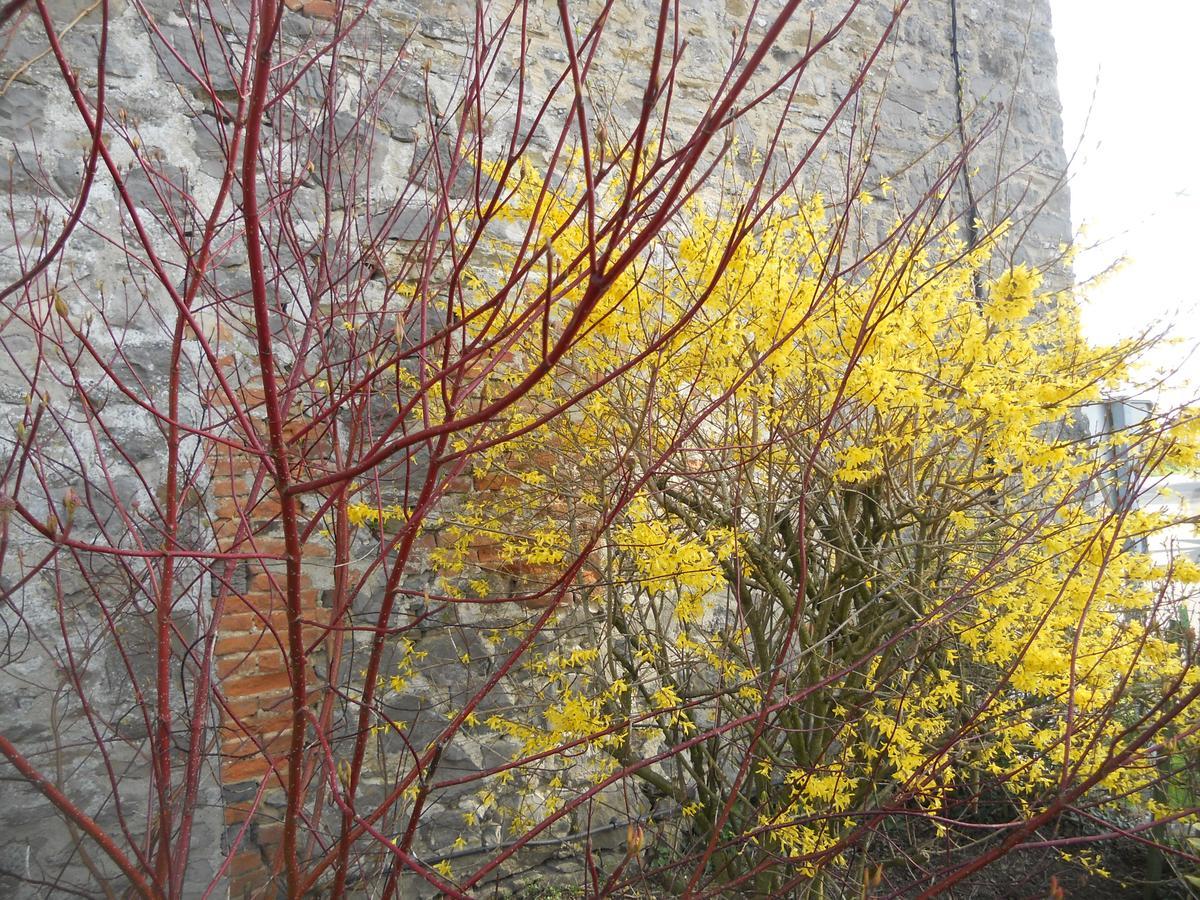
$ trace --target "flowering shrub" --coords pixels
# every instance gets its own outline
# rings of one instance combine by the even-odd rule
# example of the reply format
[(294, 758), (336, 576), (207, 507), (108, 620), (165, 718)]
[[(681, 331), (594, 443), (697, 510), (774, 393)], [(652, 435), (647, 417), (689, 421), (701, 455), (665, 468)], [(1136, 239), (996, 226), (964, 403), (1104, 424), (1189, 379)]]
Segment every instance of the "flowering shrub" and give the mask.
[[(1020, 228), (982, 222), (950, 202), (979, 145), (960, 112), (957, 145), (936, 148), (946, 167), (901, 203), (886, 178), (865, 184), (873, 132), (867, 76), (891, 46), (906, 5), (749, 4), (725, 44), (688, 56), (687, 9), (665, 2), (648, 19), (638, 4), (478, 4), (458, 19), (409, 4), (307, 2), (71, 4), (13, 0), (0, 8), (10, 123), (47, 112), (5, 165), (0, 503), (5, 779), (64, 827), (33, 826), (9, 841), (20, 889), (92, 896), (477, 896), (498, 891), (525, 851), (568, 848), (588, 896), (934, 895), (1014, 851), (1132, 837), (1193, 863), (1196, 641), (1184, 615), (1197, 569), (1140, 553), (1138, 543), (1168, 523), (1133, 504), (1161, 471), (1196, 467), (1200, 433), (1193, 411), (1156, 416), (1093, 447), (1074, 428), (1077, 410), (1123, 380), (1134, 347), (1093, 348), (1081, 339), (1071, 298), (1042, 288), (1056, 275), (1014, 258)], [(809, 66), (849, 32), (825, 98), (808, 97)], [(703, 4), (729, 24), (743, 4)], [(612, 78), (633, 92), (603, 110)], [(679, 75), (723, 59), (710, 81)], [(807, 179), (837, 182), (827, 199)]]
[[(1190, 561), (1156, 562), (1136, 541), (1172, 524), (1165, 516), (1099, 499), (1113, 469), (1078, 427), (1079, 409), (1123, 383), (1134, 347), (1088, 345), (1070, 294), (1041, 291), (1042, 273), (1003, 261), (1004, 223), (973, 248), (936, 217), (898, 216), (880, 250), (840, 270), (848, 250), (819, 193), (782, 200), (753, 223), (690, 199), (679, 229), (647, 248), (595, 306), (578, 341), (529, 406), (493, 423), (475, 473), (495, 486), (444, 515), (446, 544), (436, 557), (445, 596), (494, 597), (500, 575), (518, 573), (527, 599), (571, 570), (588, 604), (556, 613), (566, 637), (525, 657), (509, 678), (534, 687), (539, 703), (489, 717), (482, 726), (511, 739), (512, 761), (484, 791), (493, 798), (520, 773), (502, 817), (517, 835), (577, 801), (585, 787), (641, 778), (657, 801), (666, 856), (656, 875), (677, 890), (713, 882), (771, 893), (857, 872), (901, 885), (920, 846), (937, 838), (964, 847), (977, 823), (1000, 821), (1010, 843), (1068, 809), (1113, 828), (1129, 820), (1191, 821), (1195, 811), (1164, 799), (1200, 749), (1194, 633), (1180, 626), (1200, 572)], [(551, 260), (583, 264), (592, 239), (570, 213), (582, 205), (581, 179), (545, 184), (528, 166), (506, 201), (505, 217), (527, 223)], [(1167, 462), (1197, 466), (1197, 414), (1186, 410), (1113, 437), (1137, 493)], [(515, 343), (492, 377), (517, 383), (539, 364), (541, 333)], [(472, 301), (496, 294), (483, 272), (463, 298), (463, 319), (479, 315)], [(473, 565), (466, 552), (482, 534), (499, 544), (489, 565)], [(576, 309), (586, 285), (567, 277), (554, 308)], [(585, 395), (569, 414), (546, 418), (560, 395)], [(626, 186), (614, 176), (596, 203), (619, 203)], [(535, 295), (550, 288), (533, 269), (521, 286)], [(928, 826), (917, 834), (903, 824), (916, 816)]]

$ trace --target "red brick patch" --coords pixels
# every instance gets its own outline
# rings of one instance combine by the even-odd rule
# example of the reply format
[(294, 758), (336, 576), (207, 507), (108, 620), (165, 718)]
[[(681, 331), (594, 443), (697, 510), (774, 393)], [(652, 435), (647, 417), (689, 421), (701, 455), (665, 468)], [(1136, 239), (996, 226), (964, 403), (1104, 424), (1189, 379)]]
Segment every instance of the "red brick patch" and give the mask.
[(305, 17), (319, 19), (327, 21), (333, 20), (336, 16), (337, 12), (337, 7), (335, 3), (330, 0), (308, 0), (303, 4), (302, 13)]

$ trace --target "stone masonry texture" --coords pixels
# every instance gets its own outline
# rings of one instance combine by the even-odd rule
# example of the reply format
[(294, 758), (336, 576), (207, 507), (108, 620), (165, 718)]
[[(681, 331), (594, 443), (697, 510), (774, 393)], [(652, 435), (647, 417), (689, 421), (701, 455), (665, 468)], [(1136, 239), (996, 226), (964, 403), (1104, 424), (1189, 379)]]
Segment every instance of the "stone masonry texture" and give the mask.
[[(7, 300), (0, 325), (0, 461), (12, 457), (31, 407), (44, 407), (60, 426), (61, 452), (37, 472), (45, 488), (15, 495), (48, 520), (47, 496), (63, 496), (85, 473), (146, 517), (138, 527), (151, 539), (169, 439), (144, 402), (163, 396), (171, 348), (167, 297), (126, 260), (133, 226), (123, 204), (139, 209), (150, 240), (183, 280), (188, 253), (169, 237), (186, 193), (203, 209), (216, 198), (229, 155), (228, 128), (212, 101), (236, 99), (242, 72), (217, 61), (244, 57), (250, 3), (239, 1), (108, 0), (107, 103), (119, 122), (109, 146), (128, 178), (125, 199), (101, 170), (78, 228), (46, 277), (71, 317), (101, 303), (109, 326), (93, 336), (115, 347), (111, 370), (139, 387), (141, 397), (114, 391), (103, 368), (85, 365), (86, 384), (39, 382), (44, 396), (29, 397), (40, 349), (18, 308)], [(1014, 219), (1007, 251), (1016, 259), (1053, 264), (1072, 237), (1048, 0), (958, 0), (955, 30), (950, 0), (911, 0), (853, 112), (837, 120), (803, 184), (835, 191), (858, 128), (875, 136), (866, 185), (889, 177), (899, 196), (920, 196), (963, 148), (959, 117), (968, 136), (982, 136), (968, 157), (974, 209), (960, 178), (950, 186), (950, 205), (964, 221)], [(49, 575), (22, 581), (20, 560), (44, 547), (45, 536), (6, 529), (0, 588), (0, 734), (14, 743), (105, 829), (145, 838), (148, 721), (140, 714), (128, 672), (150, 677), (153, 618), (134, 569), (107, 563), (82, 577), (65, 560)], [(467, 2), (287, 0), (281, 39), (288, 46), (318, 46), (360, 12), (350, 41), (358, 59), (404, 61), (365, 129), (349, 103), (330, 120), (304, 119), (329, 89), (354, 91), (371, 67), (333, 72), (322, 63), (297, 75), (295, 106), (273, 110), (268, 129), (290, 130), (289, 153), (325, 162), (295, 193), (293, 207), (314, 233), (354, 220), (368, 243), (387, 249), (428, 238), (420, 202), (381, 218), (325, 203), (324, 184), (348, 177), (349, 160), (370, 154), (372, 196), (421, 195), (433, 160), (452, 151), (437, 144), (435, 125), (454, 117), (476, 6)], [(231, 842), (244, 834), (215, 895), (253, 896), (271, 881), (280, 835), (270, 791), (255, 805), (271, 754), (290, 739), (289, 677), (277, 642), (263, 631), (262, 614), (283, 624), (271, 571), (232, 567), (216, 633), (214, 673), (231, 705), (201, 724), (213, 757), (196, 782), (201, 802), (184, 894), (195, 897), (217, 876)], [(0, 31), (0, 286), (7, 285), (74, 207), (90, 142), (31, 3)], [(7, 762), (0, 762), (0, 895), (15, 898), (124, 892), (123, 879)], [(195, 546), (226, 547), (242, 527), (256, 533), (260, 548), (277, 539), (268, 502), (242, 520), (255, 472), (235, 451), (201, 460), (185, 431), (178, 451), (194, 464), (195, 489), (182, 524)], [(784, 145), (802, 151), (822, 127), (893, 12), (891, 2), (867, 0), (804, 77), (783, 134)], [(607, 19), (609, 38), (590, 78), (597, 115), (617, 124), (636, 116), (647, 76), (644, 65), (658, 5), (647, 0), (616, 0)], [(731, 37), (752, 12), (747, 0), (684, 0), (677, 24), (688, 49), (677, 83), (677, 119), (694, 122), (717, 87), (730, 58)], [(513, 98), (504, 90), (516, 66), (525, 67), (534, 95), (560, 76), (566, 59), (556, 3), (534, 0), (528, 5), (528, 49), (501, 53), (487, 93), (496, 100), (481, 127), (499, 148), (516, 127)], [(95, 94), (102, 4), (88, 0), (46, 3), (84, 94)], [(204, 278), (199, 305), (244, 302), (249, 284), (237, 213), (219, 224), (229, 236)], [(173, 624), (184, 642), (213, 622), (214, 577), (182, 562)], [(420, 677), (389, 703), (415, 738), (466, 683)], [(768, 71), (783, 71), (803, 53), (811, 19), (818, 31), (846, 12), (844, 1), (808, 2), (768, 61)], [(415, 845), (431, 858), (450, 849), (472, 800), (447, 798)], [(251, 334), (219, 333), (223, 367), (253, 408)], [(314, 546), (301, 603), (315, 629), (329, 617), (324, 598), (335, 577)], [(434, 626), (417, 641), (432, 671), (451, 669), (463, 650)], [(186, 392), (178, 416), (185, 429), (212, 424), (221, 400), (199, 388)], [(738, 124), (739, 154), (761, 150), (778, 109), (767, 106)], [(442, 765), (471, 772), (496, 763), (491, 749), (465, 740), (449, 749)], [(94, 421), (84, 411), (102, 408), (112, 455), (103, 461), (77, 451)], [(530, 146), (535, 165), (570, 110), (554, 106)], [(529, 863), (548, 876), (571, 871), (571, 854), (548, 848)], [(319, 656), (307, 677), (316, 694), (337, 673)], [(73, 524), (78, 535), (103, 535), (114, 524), (99, 516)], [(779, 0), (765, 0), (749, 24), (762, 29)], [(92, 720), (118, 725), (99, 737), (109, 753), (98, 754)], [(599, 3), (572, 3), (580, 21), (593, 21)], [(124, 636), (121, 651), (106, 640), (108, 616)], [(469, 844), (498, 839), (483, 822)], [(281, 280), (273, 290), (302, 294), (302, 285)], [(363, 595), (355, 607), (368, 611), (380, 598)], [(187, 698), (180, 698), (177, 721), (187, 722)], [(8, 475), (0, 490), (7, 504), (14, 484)], [(111, 790), (110, 769), (121, 786), (120, 803)], [(335, 155), (322, 146), (330, 135), (339, 142)], [(464, 477), (460, 490), (487, 490)], [(231, 714), (252, 730), (230, 729)]]

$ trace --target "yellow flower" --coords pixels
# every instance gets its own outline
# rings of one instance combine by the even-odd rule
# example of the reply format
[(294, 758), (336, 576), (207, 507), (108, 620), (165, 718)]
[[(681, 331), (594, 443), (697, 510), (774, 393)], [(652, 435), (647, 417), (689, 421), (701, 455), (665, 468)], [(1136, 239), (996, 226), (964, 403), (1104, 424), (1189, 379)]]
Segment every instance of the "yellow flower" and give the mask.
[(990, 288), (987, 312), (992, 319), (1000, 323), (1009, 323), (1025, 319), (1032, 311), (1035, 301), (1034, 295), (1042, 280), (1041, 274), (1031, 270), (1027, 264), (1020, 264), (1001, 274), (992, 284)]

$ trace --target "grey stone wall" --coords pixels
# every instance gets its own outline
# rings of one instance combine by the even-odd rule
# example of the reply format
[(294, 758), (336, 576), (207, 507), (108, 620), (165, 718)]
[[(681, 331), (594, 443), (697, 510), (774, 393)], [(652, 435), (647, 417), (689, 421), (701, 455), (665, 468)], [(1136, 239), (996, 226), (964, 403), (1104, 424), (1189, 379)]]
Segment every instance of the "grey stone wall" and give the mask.
[[(104, 83), (110, 115), (106, 143), (129, 188), (124, 200), (101, 169), (78, 227), (57, 259), (27, 287), (5, 297), (0, 329), (0, 509), (5, 525), (0, 610), (0, 730), (103, 827), (137, 842), (146, 835), (146, 723), (132, 685), (147, 681), (153, 625), (153, 566), (79, 551), (24, 579), (54, 539), (18, 522), (10, 507), (17, 499), (44, 522), (70, 522), (72, 536), (118, 546), (153, 545), (168, 433), (144, 406), (163, 396), (172, 337), (166, 283), (179, 286), (226, 169), (229, 125), (216, 108), (235, 103), (241, 72), (220, 64), (217, 49), (244, 52), (246, 21), (242, 0), (214, 3), (211, 13), (167, 0), (111, 0)], [(954, 43), (951, 0), (912, 0), (856, 102), (836, 121), (801, 181), (837, 194), (848, 162), (862, 158), (864, 135), (874, 139), (865, 184), (881, 205), (904, 203), (930, 190), (967, 139), (983, 136), (968, 156), (975, 215), (987, 225), (1013, 218), (1007, 253), (1045, 263), (1054, 259), (1071, 235), (1048, 0), (960, 0)], [(438, 125), (454, 118), (476, 4), (458, 0), (433, 5), (384, 0), (367, 9), (336, 72), (324, 62), (298, 73), (294, 101), (277, 107), (268, 123), (277, 155), (322, 161), (288, 198), (290, 216), (314, 237), (347, 228), (368, 245), (420, 240), (430, 191)], [(53, 241), (77, 198), (90, 141), (31, 5), (0, 35), (0, 283), (9, 284)], [(97, 892), (97, 880), (121, 883), (109, 865), (5, 761), (0, 769), (0, 894), (17, 897)], [(802, 77), (783, 135), (793, 157), (822, 129), (891, 16), (891, 3), (869, 0)], [(700, 115), (730, 61), (734, 37), (751, 9), (745, 0), (688, 0), (679, 23), (687, 48), (678, 85), (678, 127)], [(611, 8), (605, 52), (595, 61), (591, 101), (597, 114), (619, 124), (638, 111), (657, 3), (621, 0)], [(562, 73), (565, 57), (556, 4), (539, 0), (529, 7), (527, 55), (504, 49), (492, 73), (486, 139), (500, 149), (516, 126), (508, 79), (523, 64), (534, 96)], [(249, 334), (219, 332), (213, 308), (244, 306), (248, 289), (238, 210), (232, 205), (219, 224), (221, 249), (198, 294), (197, 317), (234, 360), (251, 360)], [(89, 0), (59, 0), (49, 5), (83, 93), (95, 99), (100, 8)], [(215, 763), (199, 779), (202, 801), (189, 884), (205, 885), (223, 856), (223, 796)], [(844, 2), (809, 2), (773, 53), (761, 83), (797, 60), (807, 43), (810, 12), (818, 31), (845, 12)], [(184, 524), (193, 547), (209, 543), (216, 501), (205, 493), (208, 469), (195, 441), (183, 440), (182, 452), (196, 498)], [(174, 615), (182, 641), (209, 628), (211, 583), (184, 565)], [(55, 331), (54, 315), (89, 333), (98, 358), (80, 357), (80, 383), (63, 379), (62, 351), (37, 341), (37, 331)], [(466, 684), (419, 678), (393, 705), (420, 732), (419, 714), (449, 703)], [(449, 851), (471, 798), (449, 796), (417, 846), (429, 859)], [(284, 16), (284, 48), (319, 47), (333, 25), (292, 10)], [(454, 669), (462, 650), (435, 621), (421, 643), (433, 672)], [(743, 153), (763, 145), (781, 108), (773, 99), (737, 125)], [(389, 62), (400, 66), (366, 130), (354, 126), (363, 85), (384, 76)], [(210, 425), (218, 415), (203, 401), (210, 382), (186, 388), (180, 418), (186, 426)], [(531, 157), (543, 159), (569, 110), (557, 102), (531, 141)], [(454, 746), (445, 761), (468, 772), (489, 765), (488, 747)], [(161, 260), (161, 271), (127, 257), (139, 223)], [(962, 178), (948, 189), (947, 203), (964, 219), (970, 206)], [(271, 290), (305, 301), (305, 279), (281, 277)], [(353, 277), (361, 259), (333, 259), (331, 277)], [(94, 518), (72, 511), (68, 493), (87, 491)], [(750, 24), (761, 31), (780, 3), (767, 0)], [(333, 115), (322, 102), (330, 85), (343, 94)], [(184, 351), (202, 372), (199, 347), (185, 340)], [(890, 198), (876, 190), (885, 175), (897, 188)], [(332, 138), (341, 146), (332, 157), (320, 144)], [(193, 76), (207, 69), (211, 95)], [(468, 843), (496, 842), (481, 830)], [(43, 450), (20, 463), (32, 442)], [(582, 3), (581, 21), (600, 4)], [(132, 390), (114, 388), (113, 372)]]

